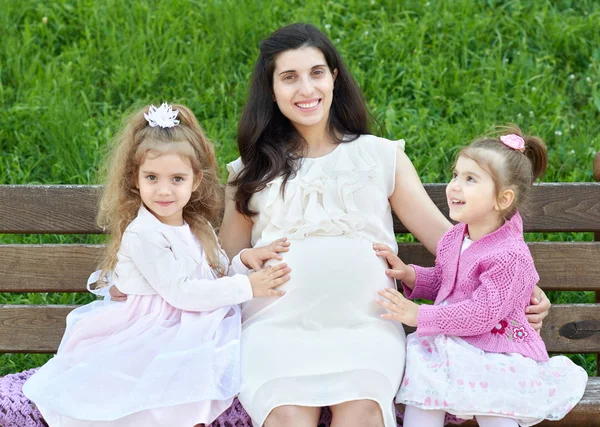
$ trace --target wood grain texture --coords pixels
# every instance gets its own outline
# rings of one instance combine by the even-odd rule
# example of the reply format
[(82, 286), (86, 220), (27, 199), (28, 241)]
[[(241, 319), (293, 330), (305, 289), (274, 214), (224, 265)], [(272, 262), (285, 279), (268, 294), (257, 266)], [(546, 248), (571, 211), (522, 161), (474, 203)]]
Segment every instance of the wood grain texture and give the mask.
[[(600, 291), (600, 242), (533, 242), (528, 244), (540, 277), (540, 286), (545, 290), (555, 290)], [(409, 263), (426, 266), (434, 266), (434, 256), (427, 251), (422, 245), (415, 243), (399, 244), (399, 255), (402, 260)]]
[(96, 270), (102, 255), (103, 245), (0, 245), (0, 292), (85, 292), (87, 279), (92, 272)]
[(0, 233), (13, 234), (91, 234), (102, 233), (95, 223), (100, 186), (42, 185), (0, 185)]
[[(50, 305), (46, 306), (30, 305), (0, 305), (0, 352), (55, 352), (65, 327), (65, 317), (74, 306), (66, 306)], [(598, 325), (592, 322), (600, 318), (600, 304), (570, 304), (566, 305), (553, 305), (550, 314), (544, 321), (542, 336), (549, 352), (558, 353), (592, 353), (600, 351), (600, 326), (595, 330), (590, 330), (590, 325)], [(565, 329), (569, 329), (571, 323), (578, 323), (583, 328), (588, 327), (587, 333), (574, 339), (568, 338), (569, 332), (565, 333)], [(406, 327), (407, 333), (413, 332), (414, 328)]]
[[(565, 231), (569, 232), (586, 231), (600, 231), (600, 183), (541, 183), (534, 188), (528, 210), (528, 215), (524, 217), (525, 232), (552, 232)], [(448, 217), (448, 211), (445, 194), (446, 184), (426, 184), (425, 188), (437, 207)], [(394, 217), (394, 228), (397, 233), (403, 233), (407, 232), (406, 228)]]
[(0, 305), (0, 353), (55, 353), (57, 349), (65, 329), (65, 319), (67, 315), (76, 306), (60, 305), (49, 306), (29, 305)]
[(558, 304), (552, 306), (550, 313), (544, 321), (541, 335), (549, 351), (559, 353), (596, 353), (600, 352), (600, 304)]
[[(97, 267), (102, 256), (103, 245), (0, 245), (0, 292), (85, 292), (85, 285), (88, 277)], [(578, 242), (572, 243), (543, 242), (528, 244), (533, 256), (541, 278), (540, 285), (544, 290), (553, 290), (600, 291), (600, 242)], [(399, 245), (399, 255), (405, 262), (427, 266), (433, 265), (434, 257), (419, 243), (405, 243)]]
[[(73, 234), (101, 233), (95, 223), (98, 199), (101, 187), (95, 186), (42, 185), (0, 185), (0, 233), (29, 234)], [(525, 221), (526, 231), (546, 232), (561, 231), (600, 231), (600, 183), (543, 183), (537, 185), (532, 195), (530, 214)], [(445, 184), (426, 184), (426, 189), (438, 207), (447, 215), (447, 207), (445, 197)], [(395, 219), (396, 232), (403, 233), (408, 232), (399, 221)]]

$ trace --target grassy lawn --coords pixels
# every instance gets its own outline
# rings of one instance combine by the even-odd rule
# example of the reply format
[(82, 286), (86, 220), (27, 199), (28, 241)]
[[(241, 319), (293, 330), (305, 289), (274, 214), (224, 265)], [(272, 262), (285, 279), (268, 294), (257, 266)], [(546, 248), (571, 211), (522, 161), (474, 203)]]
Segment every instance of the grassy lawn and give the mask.
[[(592, 0), (553, 0), (519, 1), (479, 0), (417, 1), (377, 0), (335, 1), (139, 0), (132, 3), (114, 0), (60, 0), (48, 2), (21, 0), (0, 2), (0, 184), (56, 183), (61, 184), (96, 184), (96, 170), (108, 141), (119, 127), (122, 115), (134, 106), (165, 101), (188, 104), (214, 143), (222, 165), (238, 156), (235, 144), (236, 124), (247, 94), (248, 82), (261, 39), (280, 26), (298, 21), (311, 22), (325, 31), (339, 49), (364, 92), (376, 121), (372, 130), (376, 135), (407, 140), (407, 150), (424, 182), (447, 181), (455, 149), (499, 123), (515, 122), (528, 132), (542, 136), (548, 143), (550, 162), (545, 181), (592, 181), (592, 158), (600, 148), (600, 2)], [(46, 355), (0, 355), (0, 375), (43, 364)], [(89, 295), (0, 295), (0, 304), (49, 301), (86, 302)], [(0, 236), (0, 242), (97, 242), (99, 237), (41, 236)], [(591, 302), (594, 294), (561, 292), (550, 295), (555, 302)], [(533, 236), (529, 239), (592, 240), (590, 233)], [(595, 370), (593, 356), (574, 356), (575, 360), (591, 372)]]

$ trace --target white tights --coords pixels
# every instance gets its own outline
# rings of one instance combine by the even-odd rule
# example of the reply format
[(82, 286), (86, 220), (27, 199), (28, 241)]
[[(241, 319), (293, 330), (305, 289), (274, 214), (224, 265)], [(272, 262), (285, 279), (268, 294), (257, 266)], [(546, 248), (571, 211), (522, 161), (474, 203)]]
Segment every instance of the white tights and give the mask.
[[(439, 410), (426, 410), (414, 406), (406, 405), (404, 416), (404, 427), (443, 427), (444, 423), (445, 411)], [(518, 427), (518, 423), (514, 419), (492, 416), (475, 416), (479, 426), (484, 427)]]

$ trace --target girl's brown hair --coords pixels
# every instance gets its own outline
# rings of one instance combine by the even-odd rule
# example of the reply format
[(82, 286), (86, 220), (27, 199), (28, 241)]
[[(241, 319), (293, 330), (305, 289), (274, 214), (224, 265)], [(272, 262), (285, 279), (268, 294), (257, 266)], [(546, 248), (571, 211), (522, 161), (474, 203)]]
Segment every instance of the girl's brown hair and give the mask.
[[(501, 213), (503, 217), (508, 219), (527, 202), (534, 181), (544, 175), (547, 165), (547, 149), (542, 139), (536, 136), (524, 135), (520, 128), (513, 124), (497, 128), (495, 135), (481, 138), (461, 150), (458, 155), (474, 161), (491, 175), (497, 194), (506, 189), (513, 189), (515, 196), (513, 203)], [(509, 147), (500, 140), (501, 136), (513, 134), (521, 137), (524, 141), (524, 152)]]
[(201, 179), (200, 183), (192, 193), (189, 201), (183, 210), (183, 218), (189, 225), (191, 230), (201, 243), (209, 262), (218, 273), (223, 275), (227, 267), (220, 265), (220, 248), (211, 224), (215, 225), (220, 218), (223, 206), (223, 189), (218, 174), (218, 165), (215, 157), (213, 145), (205, 136), (193, 113), (185, 106), (175, 104), (171, 107), (179, 112), (177, 118), (181, 123), (171, 128), (151, 127), (143, 115), (149, 111), (149, 105), (135, 112), (126, 120), (122, 129), (113, 141), (109, 155), (104, 163), (102, 171), (105, 178), (105, 185), (100, 202), (97, 223), (111, 234), (101, 266), (103, 276), (115, 268), (123, 234), (128, 225), (135, 219), (142, 202), (137, 185), (139, 168), (148, 154), (159, 156), (166, 153), (176, 153), (188, 160), (193, 170), (195, 179)]

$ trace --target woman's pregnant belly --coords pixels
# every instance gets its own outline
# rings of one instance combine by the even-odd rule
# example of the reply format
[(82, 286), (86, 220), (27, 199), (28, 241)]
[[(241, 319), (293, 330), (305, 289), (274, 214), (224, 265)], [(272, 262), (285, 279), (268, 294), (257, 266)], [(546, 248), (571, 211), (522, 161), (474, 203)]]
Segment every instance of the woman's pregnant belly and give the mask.
[(387, 265), (384, 260), (376, 256), (370, 241), (362, 238), (352, 238), (344, 236), (310, 236), (302, 240), (292, 240), (289, 252), (282, 254), (283, 259), (292, 269), (289, 282), (279, 288), (287, 293), (280, 298), (256, 298), (243, 305), (244, 329), (259, 321), (276, 322), (278, 328), (298, 328), (306, 330), (319, 330), (335, 328), (361, 328), (372, 322), (381, 322), (380, 314), (386, 311), (376, 303), (378, 289), (395, 286), (394, 281), (385, 275)]

